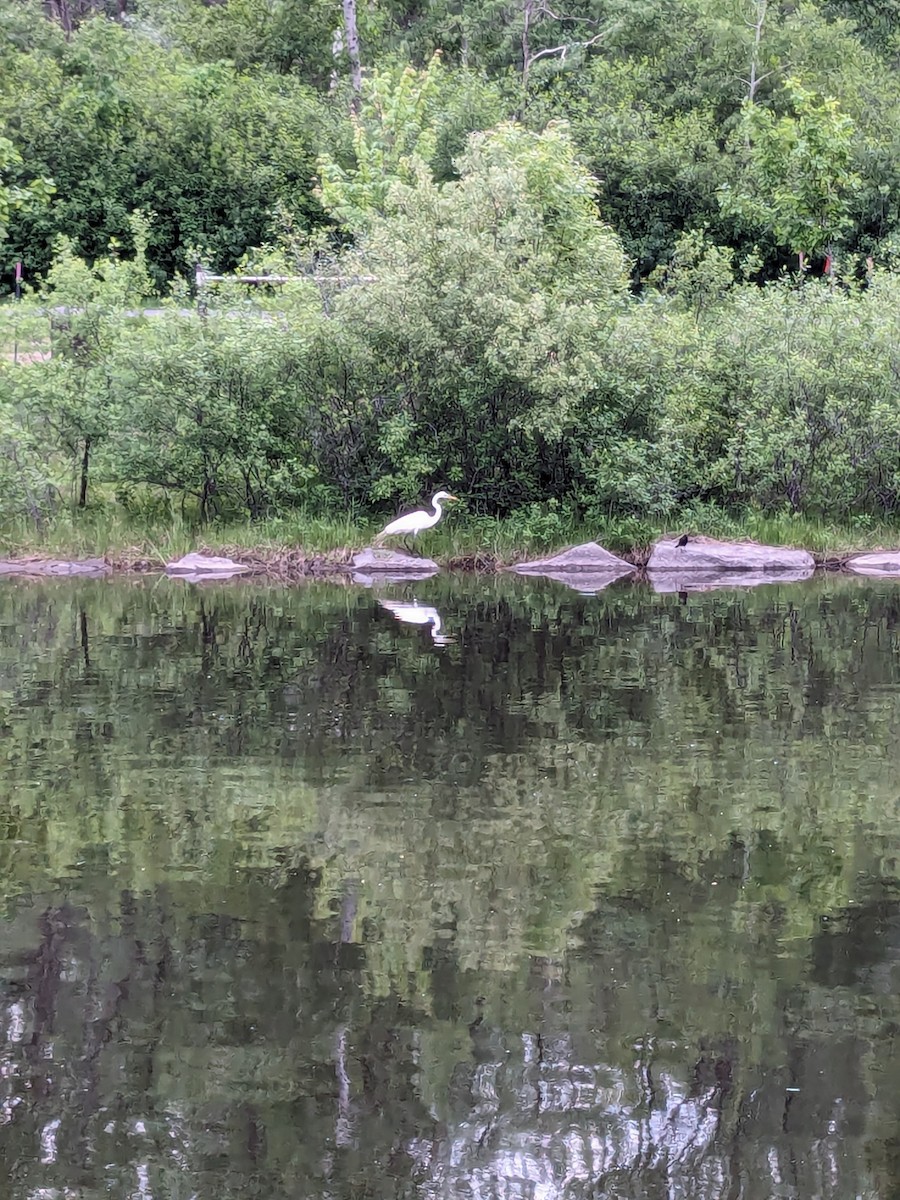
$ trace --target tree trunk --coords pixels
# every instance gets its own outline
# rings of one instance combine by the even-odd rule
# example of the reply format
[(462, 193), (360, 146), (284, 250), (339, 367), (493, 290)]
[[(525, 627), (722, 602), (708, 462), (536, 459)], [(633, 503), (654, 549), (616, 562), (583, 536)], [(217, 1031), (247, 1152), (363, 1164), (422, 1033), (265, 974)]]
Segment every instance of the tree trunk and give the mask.
[(91, 666), (90, 657), (90, 646), (88, 622), (86, 611), (82, 608), (79, 613), (80, 638), (85, 669), (88, 672)]
[(523, 89), (527, 89), (529, 69), (531, 64), (530, 35), (534, 4), (534, 0), (523, 0), (523, 22), (521, 39), (522, 57), (522, 77)]
[(768, 0), (756, 0), (757, 18), (755, 22), (750, 25), (754, 33), (751, 59), (749, 85), (749, 99), (751, 103), (755, 102), (756, 94), (760, 82), (759, 69), (759, 61), (761, 42), (766, 16)]
[(84, 446), (81, 467), (80, 486), (78, 507), (84, 509), (86, 505), (90, 459), (91, 443), (91, 439), (89, 436), (84, 438)]
[(73, 25), (68, 0), (45, 0), (45, 10), (48, 17), (58, 22), (64, 31), (67, 39), (68, 40), (72, 32)]
[(347, 51), (350, 60), (352, 84), (354, 93), (353, 110), (358, 111), (361, 90), (362, 76), (360, 57), (360, 49), (356, 15), (356, 0), (342, 0)]

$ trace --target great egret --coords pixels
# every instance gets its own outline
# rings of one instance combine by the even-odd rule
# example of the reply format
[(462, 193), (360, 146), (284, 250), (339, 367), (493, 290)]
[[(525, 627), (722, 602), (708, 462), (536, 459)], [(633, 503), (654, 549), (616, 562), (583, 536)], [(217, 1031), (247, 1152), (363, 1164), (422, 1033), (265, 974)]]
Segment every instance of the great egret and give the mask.
[(453, 639), (442, 633), (442, 623), (440, 615), (437, 609), (431, 606), (421, 605), (415, 599), (411, 602), (384, 600), (379, 600), (380, 606), (392, 613), (396, 619), (404, 623), (429, 626), (432, 639), (436, 645), (443, 645), (450, 644)]
[(441, 501), (452, 501), (458, 498), (443, 490), (434, 494), (431, 503), (434, 511), (430, 513), (425, 510), (418, 510), (400, 517), (390, 523), (378, 534), (374, 540), (375, 545), (380, 546), (387, 537), (415, 535), (421, 531), (436, 525), (442, 515)]

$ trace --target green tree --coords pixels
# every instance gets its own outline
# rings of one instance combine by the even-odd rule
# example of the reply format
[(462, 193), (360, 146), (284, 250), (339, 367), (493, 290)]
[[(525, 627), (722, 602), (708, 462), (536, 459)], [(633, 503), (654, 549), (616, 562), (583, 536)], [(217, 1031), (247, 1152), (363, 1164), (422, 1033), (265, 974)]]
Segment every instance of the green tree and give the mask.
[(133, 259), (122, 258), (114, 243), (108, 255), (91, 267), (74, 252), (71, 242), (62, 237), (57, 244), (57, 254), (48, 276), (44, 300), (52, 309), (53, 359), (23, 379), (22, 393), (32, 429), (43, 430), (43, 440), (51, 451), (62, 452), (68, 465), (78, 507), (86, 508), (94, 458), (118, 420), (112, 361), (114, 348), (124, 323), (139, 318), (139, 309), (151, 288), (145, 260), (150, 223), (138, 213), (131, 220), (135, 253)]
[(802, 257), (820, 254), (841, 244), (853, 226), (851, 202), (861, 182), (852, 165), (855, 125), (834, 97), (821, 97), (803, 87), (797, 79), (791, 79), (785, 84), (792, 112), (781, 117), (750, 102), (745, 103), (736, 141), (743, 139), (744, 174), (738, 184), (721, 186), (718, 197), (723, 210)]
[(22, 165), (22, 157), (10, 141), (4, 137), (0, 137), (0, 243), (7, 237), (12, 214), (17, 211), (48, 203), (56, 189), (51, 179), (45, 176), (32, 179), (23, 184), (12, 182), (11, 176), (14, 171), (18, 173)]
[(358, 498), (411, 498), (437, 481), (463, 486), (475, 506), (502, 512), (542, 495), (548, 476), (559, 485), (566, 472), (560, 457), (561, 440), (583, 395), (592, 389), (607, 330), (623, 297), (625, 263), (617, 237), (597, 218), (593, 181), (578, 161), (566, 129), (556, 125), (537, 135), (508, 124), (488, 134), (473, 135), (458, 165), (460, 180), (438, 186), (423, 169), (414, 183), (395, 183), (387, 196), (387, 214), (373, 220), (368, 234), (351, 256), (375, 282), (343, 293), (334, 307), (336, 318), (364, 348), (362, 374), (350, 380), (359, 400), (352, 421), (370, 423), (377, 442), (377, 466), (354, 484)]
[(364, 229), (373, 215), (383, 213), (391, 184), (396, 181), (410, 182), (435, 154), (437, 142), (432, 102), (437, 92), (440, 67), (440, 57), (436, 54), (425, 70), (417, 71), (411, 67), (376, 71), (365, 82), (358, 111), (352, 117), (352, 165), (345, 168), (333, 159), (325, 156), (319, 158), (320, 194), (324, 207), (350, 229)]
[(7, 70), (0, 78), (0, 135), (5, 131), (33, 175), (52, 176), (58, 189), (53, 205), (17, 214), (10, 228), (10, 247), (26, 260), (32, 274), (46, 272), (55, 236), (63, 232), (89, 261), (104, 256), (110, 238), (128, 239), (130, 213), (139, 208), (156, 213), (147, 254), (159, 285), (186, 266), (187, 247), (200, 245), (212, 266), (227, 268), (270, 235), (276, 203), (290, 206), (297, 220), (312, 226), (324, 218), (312, 195), (315, 153), (326, 138), (324, 110), (309, 88), (287, 75), (237, 73), (231, 64), (193, 63), (182, 51), (161, 45), (142, 24), (129, 29), (100, 16), (81, 25), (68, 43), (26, 44), (3, 58)]
[(187, 317), (173, 304), (145, 325), (124, 328), (111, 359), (115, 387), (117, 420), (108, 456), (110, 474), (124, 491), (146, 490), (178, 500), (205, 521), (216, 516), (258, 518), (296, 506), (323, 507), (330, 496), (317, 464), (308, 414), (316, 383), (310, 348), (320, 323), (316, 290), (309, 285), (280, 300), (278, 318), (258, 309), (246, 309), (243, 320), (231, 306), (238, 298), (220, 297), (221, 311)]

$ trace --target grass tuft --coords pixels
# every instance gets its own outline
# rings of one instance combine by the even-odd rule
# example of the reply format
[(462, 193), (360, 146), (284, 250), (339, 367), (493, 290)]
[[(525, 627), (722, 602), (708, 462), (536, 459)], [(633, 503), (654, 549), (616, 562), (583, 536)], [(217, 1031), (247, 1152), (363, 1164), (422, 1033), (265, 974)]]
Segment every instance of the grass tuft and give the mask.
[[(613, 517), (588, 525), (556, 513), (552, 521), (536, 521), (533, 506), (527, 514), (500, 519), (450, 514), (440, 525), (412, 540), (414, 552), (451, 566), (488, 571), (590, 539), (640, 565), (646, 561), (651, 544), (661, 535), (682, 532), (730, 540), (747, 540), (809, 549), (820, 561), (839, 562), (855, 551), (900, 546), (900, 524), (862, 520), (841, 526), (815, 518), (749, 512), (739, 518), (707, 506), (686, 511), (676, 520), (656, 523)], [(43, 530), (21, 518), (0, 530), (0, 553), (10, 557), (40, 556), (71, 559), (102, 556), (115, 565), (154, 569), (191, 551), (225, 554), (270, 565), (280, 559), (298, 569), (304, 561), (324, 567), (347, 561), (353, 552), (370, 545), (382, 522), (364, 524), (343, 516), (330, 517), (301, 512), (255, 522), (223, 523), (201, 526), (174, 515), (166, 520), (133, 517), (112, 505), (83, 511), (61, 510)]]

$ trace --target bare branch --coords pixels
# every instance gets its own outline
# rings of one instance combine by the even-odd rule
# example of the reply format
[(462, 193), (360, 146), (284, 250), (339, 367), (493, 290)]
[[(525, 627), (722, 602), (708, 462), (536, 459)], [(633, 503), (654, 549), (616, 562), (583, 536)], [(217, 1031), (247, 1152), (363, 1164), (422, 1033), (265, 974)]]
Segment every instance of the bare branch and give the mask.
[(548, 6), (544, 5), (540, 11), (555, 20), (560, 21), (566, 21), (584, 23), (595, 26), (600, 24), (599, 20), (590, 18), (569, 16), (553, 12)]
[(757, 6), (757, 21), (752, 27), (754, 31), (754, 36), (750, 67), (750, 78), (748, 85), (750, 103), (754, 102), (760, 80), (757, 76), (763, 31), (767, 13), (768, 0), (756, 0)]
[(790, 72), (792, 68), (790, 63), (785, 63), (777, 66), (752, 80), (742, 77), (739, 81), (748, 86), (754, 85), (754, 92), (761, 82), (773, 75), (783, 71)]
[(527, 61), (527, 69), (541, 58), (558, 55), (564, 60), (571, 50), (588, 48), (598, 43), (612, 31), (608, 28), (602, 31), (589, 40), (565, 43), (555, 47), (542, 50), (530, 56)]

